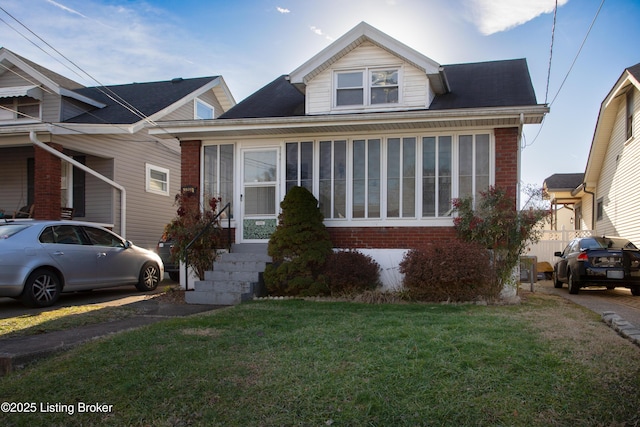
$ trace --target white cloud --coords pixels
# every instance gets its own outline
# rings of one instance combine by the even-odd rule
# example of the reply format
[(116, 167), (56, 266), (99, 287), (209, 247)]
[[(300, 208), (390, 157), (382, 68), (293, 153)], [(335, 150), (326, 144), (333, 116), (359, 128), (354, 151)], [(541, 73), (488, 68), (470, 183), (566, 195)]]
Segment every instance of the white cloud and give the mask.
[(278, 12), (282, 14), (286, 14), (290, 13), (290, 10), (286, 8), (283, 8), (278, 6), (277, 9)]
[[(507, 30), (523, 24), (543, 14), (553, 12), (555, 5), (555, 0), (470, 0), (472, 11), (472, 18), (471, 18), (482, 34), (488, 35)], [(565, 4), (570, 0), (558, 0), (558, 7)]]
[(49, 3), (63, 10), (80, 16), (84, 18), (86, 18), (86, 16), (79, 12), (75, 10), (56, 2), (52, 0), (45, 0)]
[(332, 41), (334, 40), (334, 38), (326, 34), (319, 28), (315, 26), (309, 26), (310, 30), (316, 34), (322, 36), (324, 36), (327, 40)]

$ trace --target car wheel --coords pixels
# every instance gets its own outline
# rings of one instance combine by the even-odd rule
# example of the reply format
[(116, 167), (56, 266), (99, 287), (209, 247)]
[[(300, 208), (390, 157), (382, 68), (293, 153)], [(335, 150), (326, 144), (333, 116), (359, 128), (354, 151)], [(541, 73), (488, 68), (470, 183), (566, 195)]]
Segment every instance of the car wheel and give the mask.
[(151, 291), (157, 288), (160, 281), (160, 271), (156, 264), (149, 262), (144, 265), (140, 273), (139, 280), (137, 284), (136, 283), (136, 288), (141, 291)]
[(60, 280), (56, 274), (52, 271), (47, 269), (38, 269), (31, 273), (25, 282), (25, 286), (20, 300), (26, 305), (32, 307), (47, 307), (52, 305), (60, 298), (61, 288)]
[(607, 285), (606, 288), (608, 290), (613, 290), (617, 287), (614, 285)]
[(568, 283), (569, 293), (572, 294), (578, 294), (580, 288), (578, 283), (574, 280), (573, 273), (569, 271), (568, 278)]
[(179, 272), (168, 272), (169, 276), (172, 281), (177, 282), (179, 281)]
[(631, 292), (633, 296), (640, 296), (640, 286), (632, 286), (631, 288)]
[(555, 288), (562, 288), (563, 284), (562, 282), (558, 280), (558, 277), (555, 268), (552, 274), (552, 279), (554, 287)]

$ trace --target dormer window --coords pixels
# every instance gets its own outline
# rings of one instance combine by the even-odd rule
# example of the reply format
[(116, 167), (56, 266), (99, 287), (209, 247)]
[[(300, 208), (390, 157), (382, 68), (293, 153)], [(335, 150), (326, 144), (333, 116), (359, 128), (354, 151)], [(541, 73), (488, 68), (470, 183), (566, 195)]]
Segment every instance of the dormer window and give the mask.
[(196, 98), (195, 105), (195, 119), (214, 119), (214, 107)]
[(17, 97), (13, 98), (6, 98), (0, 99), (0, 120), (15, 120), (19, 119), (32, 120), (40, 120), (40, 101), (29, 97)]
[(342, 71), (335, 72), (335, 106), (337, 107), (364, 106), (362, 107), (384, 104), (395, 104), (399, 103), (399, 68), (371, 69), (356, 70)]

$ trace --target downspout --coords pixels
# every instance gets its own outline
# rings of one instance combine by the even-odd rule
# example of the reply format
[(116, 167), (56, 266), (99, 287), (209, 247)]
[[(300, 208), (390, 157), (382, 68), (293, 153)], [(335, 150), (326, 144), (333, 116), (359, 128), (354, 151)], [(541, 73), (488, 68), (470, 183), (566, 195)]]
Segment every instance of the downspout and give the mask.
[(583, 191), (588, 194), (592, 195), (592, 213), (591, 224), (592, 222), (591, 230), (595, 232), (596, 209), (596, 198), (595, 200), (596, 195), (595, 193), (588, 191), (587, 190), (586, 183), (585, 181), (582, 185), (583, 187)]
[(35, 131), (30, 131), (29, 135), (32, 143), (55, 156), (68, 162), (82, 170), (92, 175), (120, 191), (121, 193), (120, 234), (121, 236), (126, 238), (126, 189), (121, 185), (73, 159), (66, 155), (38, 140)]
[(520, 208), (521, 186), (521, 166), (522, 144), (522, 137), (524, 121), (524, 113), (520, 113), (520, 121), (518, 129), (518, 136), (517, 141), (518, 145), (517, 150), (518, 150), (517, 157), (517, 176), (516, 199), (516, 208), (519, 212)]

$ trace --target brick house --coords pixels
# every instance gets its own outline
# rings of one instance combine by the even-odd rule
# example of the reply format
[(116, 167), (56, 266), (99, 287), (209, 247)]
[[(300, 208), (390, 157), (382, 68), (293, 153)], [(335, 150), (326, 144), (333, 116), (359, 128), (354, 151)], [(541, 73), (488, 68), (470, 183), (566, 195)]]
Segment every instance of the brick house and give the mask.
[(231, 203), (235, 243), (266, 243), (277, 224), (280, 203), (291, 186), (306, 186), (317, 198), (335, 247), (359, 249), (375, 258), (383, 266), (385, 286), (393, 286), (399, 279), (393, 272), (406, 249), (453, 237), (452, 199), (476, 194), (492, 185), (508, 189), (516, 206), (520, 171), (520, 138), (524, 124), (540, 124), (549, 107), (537, 103), (525, 59), (444, 65), (440, 64), (363, 22), (293, 71), (272, 81), (213, 121), (198, 123), (187, 121), (161, 123), (165, 131), (149, 130), (158, 138), (169, 135), (180, 140), (182, 152), (182, 185), (198, 186), (201, 196), (216, 195)]

